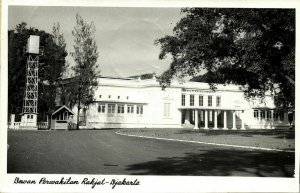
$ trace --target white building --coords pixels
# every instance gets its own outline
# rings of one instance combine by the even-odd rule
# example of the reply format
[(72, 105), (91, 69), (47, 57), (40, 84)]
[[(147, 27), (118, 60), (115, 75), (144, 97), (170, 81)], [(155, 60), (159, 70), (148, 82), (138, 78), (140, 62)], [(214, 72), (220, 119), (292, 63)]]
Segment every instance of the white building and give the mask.
[[(212, 91), (207, 83), (192, 82), (178, 83), (172, 83), (171, 87), (167, 88), (163, 91), (155, 79), (140, 80), (140, 79), (101, 77), (99, 80), (99, 85), (95, 93), (94, 102), (82, 110), (80, 114), (81, 129), (88, 128), (94, 128), (98, 129), (105, 128), (172, 128), (191, 127), (197, 129), (268, 129), (284, 127), (289, 127), (288, 112), (281, 109), (276, 109), (271, 95), (267, 96), (262, 104), (258, 101), (247, 101), (244, 97), (243, 93), (236, 85), (218, 85), (216, 90)], [(73, 112), (77, 112), (76, 108), (72, 108)], [(76, 119), (76, 113), (73, 118)]]

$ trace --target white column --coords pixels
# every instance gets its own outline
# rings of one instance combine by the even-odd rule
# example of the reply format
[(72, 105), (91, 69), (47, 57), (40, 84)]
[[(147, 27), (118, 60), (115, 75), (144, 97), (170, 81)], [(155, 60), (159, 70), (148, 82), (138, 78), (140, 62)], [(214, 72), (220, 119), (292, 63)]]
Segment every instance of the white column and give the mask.
[(224, 111), (224, 128), (222, 129), (227, 130), (228, 129), (227, 126), (227, 113), (225, 109)]
[(189, 118), (190, 114), (189, 111), (191, 110), (187, 109), (185, 111), (185, 120), (184, 124), (190, 124)]
[(261, 110), (258, 110), (258, 119), (260, 123), (261, 120)]
[(270, 126), (271, 124), (271, 129), (272, 129), (276, 128), (274, 126), (274, 110), (272, 110), (270, 111), (271, 115), (271, 121)]
[(271, 122), (273, 125), (274, 121), (274, 110), (271, 110), (270, 114), (271, 112)]
[(198, 124), (198, 109), (195, 109), (195, 124), (194, 129), (199, 129)]
[(195, 116), (195, 110), (192, 110), (192, 122), (196, 121), (195, 120), (194, 118)]
[(208, 112), (209, 111), (205, 110), (205, 118), (204, 123), (205, 121), (205, 125), (204, 129), (209, 129), (208, 126)]
[(242, 110), (241, 113), (241, 118), (240, 116), (241, 120), (241, 130), (245, 130), (244, 119), (244, 110)]
[(218, 129), (217, 124), (217, 120), (218, 110), (214, 110), (214, 128), (212, 129)]
[(236, 126), (236, 115), (235, 110), (232, 111), (233, 115), (233, 126), (232, 130), (236, 130), (237, 129)]

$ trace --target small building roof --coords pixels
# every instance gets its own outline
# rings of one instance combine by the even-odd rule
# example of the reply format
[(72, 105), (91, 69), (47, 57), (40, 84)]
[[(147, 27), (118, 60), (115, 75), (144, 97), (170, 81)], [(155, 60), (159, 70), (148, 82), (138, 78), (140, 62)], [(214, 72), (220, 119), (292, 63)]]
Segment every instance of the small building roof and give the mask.
[(56, 107), (56, 110), (50, 115), (54, 115), (59, 112), (63, 110), (64, 109), (65, 109), (70, 113), (73, 115), (75, 114), (71, 111), (73, 110), (70, 110), (67, 106), (63, 105), (64, 106), (60, 106)]

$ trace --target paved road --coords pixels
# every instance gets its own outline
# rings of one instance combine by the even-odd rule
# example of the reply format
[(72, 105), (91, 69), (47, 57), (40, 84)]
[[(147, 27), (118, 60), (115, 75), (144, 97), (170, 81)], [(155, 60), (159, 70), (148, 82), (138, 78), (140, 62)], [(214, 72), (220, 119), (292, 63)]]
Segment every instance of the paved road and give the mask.
[(8, 173), (35, 173), (76, 174), (119, 174), (142, 175), (188, 175), (211, 176), (273, 176), (292, 177), (294, 170), (294, 153), (289, 153), (262, 151), (254, 151), (242, 149), (219, 147), (207, 145), (139, 138), (117, 135), (115, 130), (90, 130), (84, 131), (13, 131), (8, 133), (8, 142), (10, 146), (8, 153)]

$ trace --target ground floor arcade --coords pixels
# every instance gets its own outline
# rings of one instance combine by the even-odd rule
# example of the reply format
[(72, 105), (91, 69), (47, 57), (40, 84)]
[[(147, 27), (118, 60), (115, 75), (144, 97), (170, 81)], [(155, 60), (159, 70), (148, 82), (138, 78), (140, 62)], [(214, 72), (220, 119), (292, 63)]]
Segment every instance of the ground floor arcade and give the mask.
[(181, 123), (182, 125), (191, 126), (195, 129), (220, 129), (227, 130), (229, 129), (233, 130), (256, 129), (271, 129), (285, 127), (291, 127), (294, 123), (295, 118), (294, 113), (290, 113), (286, 111), (254, 109), (250, 110), (236, 109), (214, 109), (187, 108), (183, 109), (180, 109), (182, 118)]
[(183, 109), (181, 110), (182, 114), (182, 124), (190, 124), (194, 126), (194, 129), (200, 129), (198, 128), (209, 129), (223, 129), (225, 130), (230, 129), (235, 130), (239, 129), (244, 130), (245, 128), (245, 123), (243, 118), (244, 114), (244, 110), (230, 110), (210, 109)]

